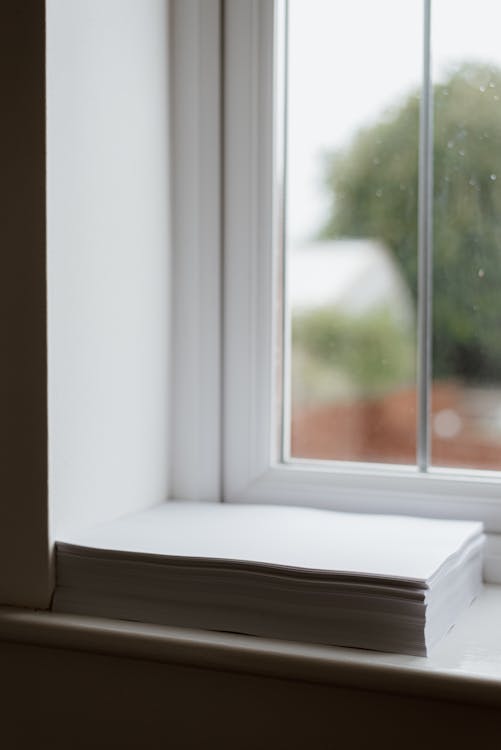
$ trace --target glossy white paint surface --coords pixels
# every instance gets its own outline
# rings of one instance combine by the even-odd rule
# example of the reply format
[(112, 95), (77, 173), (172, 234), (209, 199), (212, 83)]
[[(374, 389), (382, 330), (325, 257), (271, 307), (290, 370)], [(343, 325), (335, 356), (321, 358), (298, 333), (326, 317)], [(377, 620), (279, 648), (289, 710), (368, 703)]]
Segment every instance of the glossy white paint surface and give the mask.
[(172, 433), (175, 437), (170, 446), (170, 480), (171, 494), (181, 499), (218, 500), (221, 493), (221, 316), (222, 312), (221, 207), (221, 71), (221, 12), (219, 0), (171, 0), (171, 79), (172, 239), (172, 382), (171, 395)]

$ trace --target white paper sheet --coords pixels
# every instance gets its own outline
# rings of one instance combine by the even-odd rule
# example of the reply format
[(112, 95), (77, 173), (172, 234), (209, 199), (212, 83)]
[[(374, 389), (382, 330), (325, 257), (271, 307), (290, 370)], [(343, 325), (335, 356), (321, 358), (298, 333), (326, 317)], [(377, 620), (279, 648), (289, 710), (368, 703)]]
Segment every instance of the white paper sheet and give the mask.
[(481, 523), (406, 517), (340, 513), (331, 511), (279, 506), (176, 502), (168, 502), (161, 506), (97, 527), (86, 532), (65, 537), (58, 541), (106, 550), (117, 550), (169, 556), (245, 561), (312, 571), (326, 571), (420, 582), (428, 581), (451, 556), (459, 554), (470, 541), (482, 532)]

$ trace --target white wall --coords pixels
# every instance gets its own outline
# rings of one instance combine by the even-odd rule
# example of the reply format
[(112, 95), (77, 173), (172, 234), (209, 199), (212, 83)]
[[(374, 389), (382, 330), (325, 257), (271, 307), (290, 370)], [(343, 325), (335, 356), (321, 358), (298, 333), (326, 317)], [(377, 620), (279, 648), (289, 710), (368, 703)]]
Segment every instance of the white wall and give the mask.
[(49, 403), (49, 489), (56, 537), (64, 529), (88, 525), (155, 504), (168, 497), (168, 324), (169, 296), (168, 1), (158, 0), (47, 0), (47, 140)]

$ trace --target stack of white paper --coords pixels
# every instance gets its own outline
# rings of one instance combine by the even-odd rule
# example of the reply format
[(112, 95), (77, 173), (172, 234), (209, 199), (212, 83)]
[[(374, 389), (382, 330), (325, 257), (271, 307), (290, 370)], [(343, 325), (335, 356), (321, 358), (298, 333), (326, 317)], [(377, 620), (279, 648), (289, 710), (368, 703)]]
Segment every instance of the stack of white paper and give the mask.
[(57, 582), (54, 610), (86, 614), (335, 645), (351, 646), (423, 655), (446, 633), (480, 590), (483, 537), (481, 523), (342, 513), (312, 509), (254, 505), (169, 502), (162, 506), (65, 539), (57, 544)]

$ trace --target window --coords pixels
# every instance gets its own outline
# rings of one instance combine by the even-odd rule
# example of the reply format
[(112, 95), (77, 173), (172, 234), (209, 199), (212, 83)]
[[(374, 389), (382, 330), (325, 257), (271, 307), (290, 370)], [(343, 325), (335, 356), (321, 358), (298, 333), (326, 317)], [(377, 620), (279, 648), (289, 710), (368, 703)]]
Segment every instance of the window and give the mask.
[[(307, 5), (290, 0), (287, 4), (287, 65), (286, 158), (284, 247), (287, 271), (285, 280), (286, 356), (285, 377), (288, 381), (283, 450), (285, 458), (322, 459), (416, 465), (416, 386), (421, 371), (416, 365), (416, 332), (418, 235), (425, 250), (422, 226), (418, 228), (418, 172), (420, 129), (420, 88), (422, 76), (423, 0), (400, 3), (388, 0), (376, 4), (358, 0), (340, 8), (340, 3), (317, 0)], [(426, 423), (418, 427), (427, 439)], [(426, 298), (426, 290), (419, 289), (419, 298)]]
[[(417, 314), (412, 291), (401, 287), (401, 272), (390, 264), (388, 274), (404, 309), (405, 326), (420, 330), (420, 367), (414, 368), (415, 335), (403, 343), (408, 363), (394, 368), (421, 394), (421, 406), (409, 410), (410, 442), (415, 441), (413, 419), (417, 424), (419, 461), (415, 462), (415, 447), (400, 461), (390, 454), (376, 466), (374, 455), (303, 455), (290, 444), (287, 405), (298, 380), (282, 378), (282, 334), (287, 342), (289, 320), (282, 331), (280, 324), (282, 257), (273, 250), (280, 245), (283, 215), (280, 197), (280, 168), (272, 169), (280, 159), (282, 145), (273, 138), (281, 110), (275, 92), (280, 73), (273, 31), (280, 28), (281, 3), (229, 3), (225, 10), (225, 344), (224, 495), (226, 500), (312, 504), (324, 507), (483, 519), (491, 531), (499, 530), (501, 485), (497, 472), (470, 472), (475, 462), (465, 460), (458, 470), (449, 468), (458, 462), (437, 460), (439, 444), (436, 436), (452, 433), (458, 417), (447, 400), (440, 402), (438, 390), (429, 387), (430, 345), (443, 294), (435, 295), (436, 316), (421, 301)], [(431, 195), (431, 174), (440, 167), (436, 157), (432, 162), (432, 93), (444, 92), (448, 52), (434, 62), (433, 75), (429, 63), (429, 5), (416, 2), (403, 30), (404, 41), (395, 41), (407, 55), (408, 81), (398, 82), (404, 92), (409, 88), (413, 109), (414, 135), (409, 135), (415, 162), (421, 149), (421, 178), (417, 171), (409, 191), (414, 193), (414, 220), (415, 278), (419, 275), (417, 268), (417, 198), (421, 190), (421, 283), (420, 298), (425, 301), (432, 284), (429, 249), (431, 207), (435, 206), (435, 227), (438, 234), (453, 231), (456, 219), (446, 191)], [(385, 81), (376, 109), (395, 97), (392, 81)], [(422, 114), (421, 145), (418, 135), (419, 104), (415, 89), (419, 84), (418, 96), (431, 107)], [(493, 78), (478, 84), (479, 98), (489, 89), (494, 95)], [(435, 101), (437, 133), (447, 111)], [(290, 186), (299, 148), (294, 148), (288, 165)], [(483, 49), (477, 33), (475, 46), (463, 49), (466, 56)], [(302, 460), (306, 458), (362, 459), (338, 462)], [(285, 212), (286, 242), (290, 243), (290, 220)], [(487, 191), (497, 184), (492, 171), (488, 175)], [(461, 28), (472, 28), (465, 9)], [(439, 31), (446, 23), (438, 14), (434, 23)], [(388, 261), (387, 250), (380, 251), (377, 263)], [(383, 16), (395, 4), (377, 6)], [(289, 81), (300, 63), (289, 65)], [(421, 88), (424, 47), (425, 90)], [(428, 468), (429, 441), (432, 448), (432, 466)], [(289, 194), (288, 213), (293, 212), (293, 196)], [(435, 343), (434, 363), (442, 351)], [(291, 144), (294, 123), (290, 122), (288, 138)], [(382, 327), (394, 324), (383, 317)], [(294, 0), (290, 1), (290, 15), (294, 14)], [(282, 429), (281, 407), (286, 406)], [(433, 410), (428, 419), (430, 394)], [(458, 32), (457, 47), (464, 43)], [(456, 165), (463, 158), (458, 149)], [(485, 278), (477, 273), (474, 283)], [(487, 468), (497, 468), (496, 459)], [(374, 202), (384, 197), (374, 194)], [(436, 380), (440, 371), (435, 363)]]
[[(501, 530), (500, 483), (494, 475), (475, 476), (446, 471), (420, 474), (404, 465), (397, 467), (283, 461), (277, 396), (281, 362), (279, 292), (280, 271), (274, 251), (280, 240), (278, 192), (274, 191), (275, 119), (274, 46), (277, 4), (270, 0), (232, 0), (222, 5), (216, 0), (171, 2), (169, 50), (166, 43), (168, 23), (165, 0), (142, 4), (72, 2), (48, 2), (48, 50), (69, 54), (84, 85), (70, 75), (68, 65), (48, 60), (48, 159), (56, 158), (58, 172), (48, 164), (49, 297), (50, 515), (47, 511), (46, 483), (37, 480), (37, 493), (17, 482), (14, 502), (6, 508), (5, 571), (26, 547), (40, 550), (26, 570), (24, 586), (8, 579), (3, 600), (18, 604), (44, 606), (50, 597), (50, 545), (54, 537), (46, 516), (77, 526), (101, 522), (173, 498), (302, 504), (362, 511), (406, 513), (482, 519), (493, 536)], [(12, 340), (12, 361), (20, 361), (19, 345), (37, 357), (29, 382), (8, 403), (23, 403), (38, 425), (29, 434), (40, 437), (29, 472), (17, 470), (26, 465), (26, 446), (17, 420), (17, 442), (6, 433), (6, 445), (17, 457), (10, 462), (13, 487), (21, 474), (27, 481), (44, 475), (46, 465), (45, 412), (39, 393), (45, 393), (45, 343), (42, 313), (45, 290), (42, 232), (45, 196), (40, 99), (43, 44), (41, 9), (33, 13), (36, 41), (24, 58), (32, 79), (22, 91), (31, 93), (37, 112), (29, 136), (40, 177), (26, 176), (39, 202), (38, 256), (33, 260), (36, 307), (32, 311), (36, 341), (24, 336)], [(174, 114), (171, 119), (173, 194), (172, 290), (167, 267), (169, 187), (164, 166), (168, 160), (167, 91), (170, 82)], [(22, 299), (26, 275), (17, 266), (5, 299)], [(25, 131), (7, 117), (7, 144)], [(25, 201), (22, 186), (12, 196), (18, 201), (11, 217), (17, 216)], [(103, 60), (89, 71), (85, 64), (91, 48)], [(55, 115), (55, 87), (62, 87), (60, 120)], [(166, 382), (172, 385), (170, 441)], [(132, 61), (135, 46), (140, 46), (141, 76)], [(10, 108), (25, 124), (24, 104)], [(173, 356), (168, 349), (168, 324), (172, 322)], [(13, 39), (27, 40), (21, 23)], [(117, 104), (115, 120), (110, 120), (108, 103)], [(71, 29), (55, 35), (59, 20)], [(172, 321), (165, 307), (172, 291)], [(91, 99), (94, 110), (86, 108), (82, 91)], [(75, 136), (74, 123), (84, 131), (83, 140)], [(26, 518), (40, 519), (28, 528)], [(72, 106), (64, 104), (67, 88)], [(142, 86), (143, 73), (152, 86)], [(224, 33), (224, 58), (219, 54)]]
[(348, 460), (415, 465), (425, 472), (431, 467), (496, 470), (501, 469), (501, 437), (498, 344), (493, 337), (501, 312), (496, 290), (499, 284), (499, 189), (497, 181), (501, 111), (499, 100), (501, 58), (495, 34), (488, 32), (482, 19), (496, 15), (496, 4), (488, 0), (479, 7), (440, 0), (430, 4), (415, 0), (404, 4), (388, 0), (376, 4), (358, 0), (347, 5), (317, 0), (309, 4), (288, 1), (288, 82), (286, 199), (287, 325), (292, 327), (289, 368), (285, 369), (291, 385), (292, 426), (285, 431), (285, 457)]

